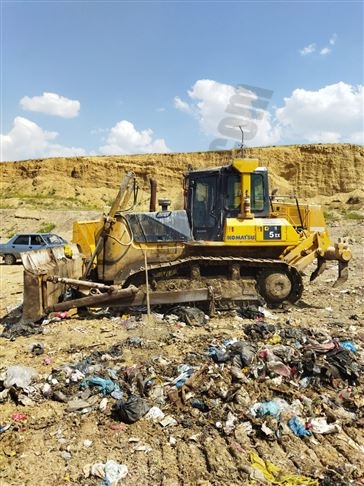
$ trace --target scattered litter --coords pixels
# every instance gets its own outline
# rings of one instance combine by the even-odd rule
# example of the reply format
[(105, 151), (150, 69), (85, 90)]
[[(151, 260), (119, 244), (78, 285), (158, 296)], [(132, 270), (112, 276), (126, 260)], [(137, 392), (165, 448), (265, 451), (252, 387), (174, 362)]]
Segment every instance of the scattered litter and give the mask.
[(149, 411), (150, 407), (146, 401), (139, 396), (131, 394), (126, 401), (122, 400), (117, 401), (113, 408), (113, 415), (121, 421), (129, 424), (137, 421), (145, 415)]
[(338, 432), (340, 432), (341, 429), (339, 425), (335, 423), (329, 424), (327, 423), (327, 419), (324, 417), (319, 417), (315, 418), (311, 418), (308, 423), (309, 429), (313, 432), (319, 434), (328, 434)]
[(42, 343), (33, 343), (30, 348), (30, 352), (35, 356), (40, 355), (44, 353), (44, 344)]
[(35, 369), (28, 367), (17, 365), (8, 367), (6, 372), (6, 376), (3, 382), (5, 388), (9, 388), (15, 385), (16, 386), (23, 389), (29, 386), (32, 381), (38, 377), (38, 373)]
[(90, 408), (90, 404), (88, 401), (80, 399), (74, 399), (67, 402), (67, 411), (69, 412), (73, 412)]
[(60, 455), (65, 461), (69, 461), (72, 457), (72, 454), (70, 452), (66, 451), (62, 451), (61, 450)]
[(11, 419), (17, 422), (25, 422), (27, 419), (27, 415), (20, 412), (17, 412), (11, 415)]
[(105, 396), (101, 401), (99, 405), (99, 410), (103, 412), (105, 412), (106, 408), (107, 408), (108, 400)]
[(312, 435), (312, 432), (303, 425), (297, 416), (295, 416), (288, 421), (288, 424), (291, 429), (295, 435), (302, 438), (308, 436)]
[(94, 386), (98, 387), (99, 391), (101, 391), (103, 395), (109, 394), (115, 390), (115, 387), (118, 391), (118, 385), (116, 385), (111, 381), (113, 380), (107, 380), (99, 377), (93, 376), (94, 377), (89, 377), (82, 381), (79, 388), (83, 389), (87, 387), (88, 386)]
[[(259, 457), (257, 453), (252, 450), (249, 454), (249, 458), (253, 469), (251, 473), (251, 478), (266, 482), (267, 481), (271, 484), (282, 486), (318, 486), (320, 481), (303, 476), (287, 474), (283, 473), (282, 468), (269, 461), (265, 461)], [(256, 472), (260, 473), (257, 477), (254, 473)]]
[(177, 420), (170, 416), (166, 416), (161, 420), (159, 421), (160, 425), (161, 425), (164, 427), (173, 426), (177, 425)]
[(6, 425), (1, 426), (0, 424), (0, 433), (3, 433), (11, 427), (11, 424), (8, 424)]
[(207, 321), (207, 317), (204, 312), (196, 307), (180, 306), (176, 306), (178, 307), (174, 307), (164, 315), (164, 319), (168, 318), (172, 314), (177, 317), (177, 320), (181, 321), (191, 326), (202, 326), (206, 325)]
[(158, 407), (155, 406), (151, 408), (150, 409), (145, 416), (146, 419), (149, 419), (159, 421), (159, 420), (164, 418), (165, 416), (164, 412)]
[(350, 341), (342, 341), (341, 343), (340, 341), (340, 346), (345, 348), (354, 353), (358, 352), (357, 351), (356, 344)]
[(97, 477), (103, 480), (101, 484), (103, 486), (117, 486), (120, 480), (126, 477), (128, 473), (128, 468), (125, 464), (120, 464), (113, 460), (109, 460), (105, 463), (95, 463), (91, 465), (90, 464), (86, 465), (83, 469), (84, 474), (86, 478), (93, 476)]
[(278, 420), (283, 409), (282, 404), (282, 400), (281, 402), (277, 400), (274, 400), (266, 402), (259, 402), (255, 404), (250, 408), (250, 412), (253, 416), (257, 416), (257, 417), (269, 415), (277, 419)]
[[(62, 402), (53, 406), (71, 415), (68, 419), (78, 425), (89, 413), (88, 419), (105, 429), (130, 452), (150, 454), (155, 446), (154, 440), (150, 446), (150, 431), (160, 430), (169, 445), (174, 448), (178, 441), (192, 441), (199, 447), (215, 436), (224, 436), (235, 452), (250, 458), (252, 466), (246, 467), (252, 481), (262, 484), (289, 485), (321, 485), (318, 480), (303, 476), (291, 475), (250, 450), (266, 440), (268, 448), (285, 440), (286, 436), (306, 438), (306, 446), (315, 450), (325, 439), (318, 435), (335, 434), (331, 439), (358, 453), (364, 452), (362, 445), (347, 434), (354, 429), (361, 432), (364, 423), (362, 415), (363, 401), (361, 380), (364, 372), (361, 326), (357, 324), (352, 334), (339, 323), (331, 324), (333, 316), (327, 317), (329, 324), (310, 329), (299, 327), (299, 318), (292, 320), (283, 309), (278, 316), (262, 307), (245, 307), (238, 312), (242, 318), (234, 319), (234, 333), (215, 332), (214, 323), (210, 322), (212, 333), (197, 328), (209, 322), (201, 310), (179, 306), (155, 321), (161, 324), (161, 339), (142, 333), (143, 338), (126, 334), (127, 325), (143, 323), (132, 315), (112, 317), (110, 313), (102, 314), (104, 320), (112, 320), (113, 329), (122, 323), (124, 339), (107, 348), (101, 343), (85, 346), (70, 344), (68, 352), (72, 358), (62, 365), (56, 349), (33, 363), (55, 364), (38, 375), (34, 369), (19, 365), (7, 367), (0, 372), (0, 401), (30, 407), (49, 400)], [(85, 466), (85, 475), (99, 477), (104, 485), (117, 484), (127, 473), (126, 466), (113, 461)], [(59, 455), (67, 462), (76, 458), (70, 437), (64, 438), (61, 431), (53, 431), (60, 446)], [(0, 433), (22, 431), (28, 416), (19, 412), (11, 416), (12, 422), (0, 426)], [(45, 353), (43, 344), (36, 342), (27, 349), (35, 356)], [(80, 448), (96, 448), (96, 443), (80, 434)], [(163, 346), (172, 342), (181, 353), (163, 353)], [(194, 334), (193, 347), (186, 337), (189, 332)], [(10, 448), (5, 455), (17, 455), (15, 448)], [(123, 423), (110, 423), (110, 410), (112, 419)], [(236, 311), (231, 311), (231, 316), (236, 318)], [(354, 479), (354, 472), (346, 475)], [(191, 331), (185, 326), (196, 326)], [(248, 324), (242, 319), (252, 319)]]

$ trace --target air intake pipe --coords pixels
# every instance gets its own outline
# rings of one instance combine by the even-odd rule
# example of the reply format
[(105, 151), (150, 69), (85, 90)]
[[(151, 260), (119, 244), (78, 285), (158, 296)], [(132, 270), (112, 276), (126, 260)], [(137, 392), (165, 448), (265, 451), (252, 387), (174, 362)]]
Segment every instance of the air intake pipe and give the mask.
[(156, 179), (152, 178), (150, 178), (150, 206), (149, 211), (151, 212), (155, 212), (156, 210), (156, 204), (157, 198), (156, 200), (157, 194), (157, 183)]

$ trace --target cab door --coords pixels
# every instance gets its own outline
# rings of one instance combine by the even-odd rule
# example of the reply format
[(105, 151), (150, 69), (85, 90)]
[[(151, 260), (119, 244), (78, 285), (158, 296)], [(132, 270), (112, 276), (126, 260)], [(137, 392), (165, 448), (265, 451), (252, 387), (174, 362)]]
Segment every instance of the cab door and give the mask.
[(215, 173), (196, 176), (190, 183), (190, 213), (192, 229), (195, 240), (212, 241), (218, 241), (222, 239), (221, 204), (219, 193), (219, 178), (216, 172)]

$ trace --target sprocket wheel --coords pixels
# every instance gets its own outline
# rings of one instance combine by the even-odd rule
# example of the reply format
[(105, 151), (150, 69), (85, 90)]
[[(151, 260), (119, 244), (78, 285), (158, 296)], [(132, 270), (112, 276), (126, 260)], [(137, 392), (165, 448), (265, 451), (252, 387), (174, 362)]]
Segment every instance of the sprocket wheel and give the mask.
[(273, 305), (278, 305), (285, 301), (288, 301), (294, 303), (301, 297), (303, 288), (302, 279), (298, 272), (294, 269), (279, 268), (279, 269), (264, 270), (258, 275), (257, 282), (259, 292), (268, 304)]

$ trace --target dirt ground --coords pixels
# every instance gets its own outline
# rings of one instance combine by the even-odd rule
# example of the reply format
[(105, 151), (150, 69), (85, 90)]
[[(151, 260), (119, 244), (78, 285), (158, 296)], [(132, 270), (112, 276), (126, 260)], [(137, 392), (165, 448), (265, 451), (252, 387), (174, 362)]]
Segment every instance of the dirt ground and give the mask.
[[(15, 389), (0, 401), (0, 485), (91, 485), (110, 484), (87, 472), (87, 465), (113, 460), (128, 467), (128, 474), (117, 484), (130, 485), (186, 486), (279, 484), (284, 485), (331, 485), (364, 484), (364, 390), (363, 381), (364, 351), (363, 262), (364, 224), (355, 220), (330, 228), (333, 240), (344, 234), (349, 237), (354, 256), (351, 262), (349, 279), (342, 288), (333, 288), (337, 270), (334, 264), (313, 283), (309, 283), (310, 270), (304, 278), (305, 290), (301, 300), (296, 305), (274, 310), (263, 321), (275, 328), (270, 335), (254, 340), (258, 352), (274, 342), (279, 330), (296, 330), (310, 337), (309, 342), (329, 343), (334, 339), (355, 343), (356, 351), (350, 354), (360, 372), (357, 380), (335, 376), (326, 381), (317, 379), (301, 389), (298, 380), (277, 375), (255, 376), (252, 370), (260, 361), (239, 372), (244, 376), (233, 377), (231, 363), (215, 363), (207, 353), (209, 346), (218, 346), (232, 338), (253, 341), (247, 329), (258, 321), (240, 317), (230, 312), (212, 318), (203, 326), (190, 326), (158, 315), (133, 317), (103, 314), (84, 317), (76, 315), (42, 324), (42, 333), (10, 340), (0, 337), (0, 372), (15, 364), (34, 368), (39, 374), (25, 393)], [(132, 424), (125, 424), (111, 413), (116, 400), (108, 395), (104, 396), (94, 387), (88, 394), (79, 390), (79, 383), (66, 383), (64, 376), (64, 365), (77, 365), (92, 354), (96, 360), (95, 376), (110, 368), (124, 384), (127, 376), (130, 389), (138, 394), (142, 377), (144, 398), (150, 406), (158, 405), (165, 414), (175, 419), (175, 425), (164, 425), (144, 417)], [(300, 402), (302, 423), (313, 417), (323, 417), (336, 426), (332, 433), (315, 433), (300, 439), (287, 426), (287, 420), (282, 419), (283, 432), (278, 435), (278, 425), (273, 417), (255, 418), (249, 411), (253, 405), (276, 398), (284, 399), (291, 405)], [(1, 284), (0, 315), (5, 326), (5, 315), (22, 302), (22, 265), (7, 266), (0, 264)], [(178, 376), (177, 366), (185, 364), (194, 368), (196, 379), (191, 386), (183, 387), (185, 403), (176, 399), (176, 388), (167, 383)], [(44, 386), (47, 382), (54, 389), (58, 388), (68, 397), (88, 400), (89, 406), (70, 412), (68, 403), (47, 395)], [(208, 403), (208, 411), (192, 407), (190, 399), (194, 396)], [(282, 469), (273, 477), (275, 469), (263, 473), (264, 461), (257, 465), (258, 457)], [(44, 345), (44, 354), (30, 352), (35, 342)], [(150, 392), (144, 392), (148, 378), (151, 383)], [(117, 353), (109, 351), (114, 345), (120, 345)]]

